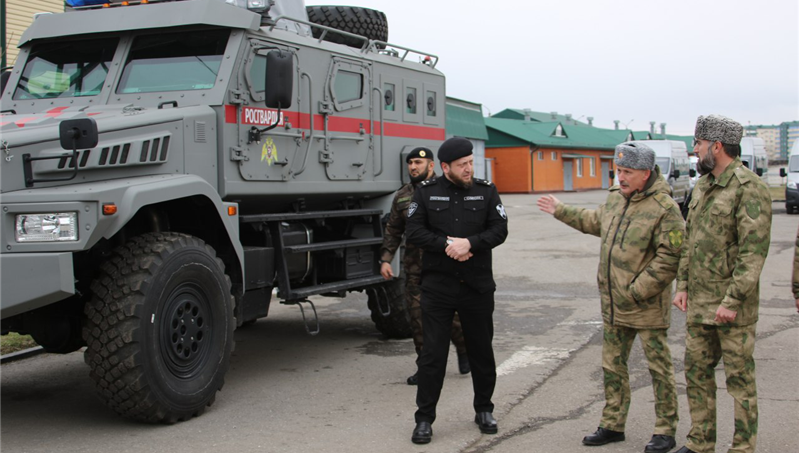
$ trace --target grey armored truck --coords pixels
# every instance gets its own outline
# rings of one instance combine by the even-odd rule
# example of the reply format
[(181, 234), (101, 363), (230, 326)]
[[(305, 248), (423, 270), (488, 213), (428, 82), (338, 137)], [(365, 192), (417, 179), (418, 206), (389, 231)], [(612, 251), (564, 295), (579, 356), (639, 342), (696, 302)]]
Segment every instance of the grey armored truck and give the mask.
[(70, 0), (70, 12), (39, 16), (21, 38), (17, 64), (3, 75), (0, 123), (0, 227), (0, 297), (3, 331), (29, 334), (49, 352), (67, 353), (86, 347), (84, 355), (100, 399), (117, 413), (136, 420), (170, 423), (197, 415), (212, 403), (228, 369), (236, 328), (268, 315), (271, 298), (301, 307), (308, 332), (318, 332), (319, 321), (309, 295), (341, 297), (352, 291), (365, 291), (376, 328), (391, 338), (411, 335), (399, 281), (385, 282), (379, 274), (378, 250), (382, 241), (382, 220), (403, 178), (403, 156), (418, 145), (436, 149), (445, 136), (445, 78), (436, 68), (437, 56), (388, 43), (386, 17), (377, 11), (350, 7), (301, 7), (303, 17), (282, 15), (274, 1), (248, 0), (133, 1), (101, 7)]

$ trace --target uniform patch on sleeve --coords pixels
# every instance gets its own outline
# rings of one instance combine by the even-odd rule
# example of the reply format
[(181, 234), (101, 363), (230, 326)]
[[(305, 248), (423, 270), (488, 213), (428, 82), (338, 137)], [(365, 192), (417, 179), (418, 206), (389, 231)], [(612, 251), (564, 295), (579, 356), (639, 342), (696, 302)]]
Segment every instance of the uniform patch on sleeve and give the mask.
[(680, 248), (683, 242), (683, 232), (678, 230), (673, 230), (668, 233), (670, 245), (675, 248)]
[(408, 208), (408, 217), (410, 217), (414, 214), (418, 207), (418, 204), (415, 202), (411, 202)]
[(408, 201), (409, 201), (413, 198), (410, 196), (406, 196), (408, 197), (402, 197), (397, 199), (397, 202), (400, 203)]
[(497, 204), (496, 209), (501, 217), (506, 220), (507, 220), (507, 217), (506, 212), (504, 206), (500, 203), (501, 204)]
[(750, 200), (745, 203), (745, 208), (748, 216), (752, 219), (757, 219), (760, 215), (761, 211), (761, 207), (759, 201), (755, 200)]

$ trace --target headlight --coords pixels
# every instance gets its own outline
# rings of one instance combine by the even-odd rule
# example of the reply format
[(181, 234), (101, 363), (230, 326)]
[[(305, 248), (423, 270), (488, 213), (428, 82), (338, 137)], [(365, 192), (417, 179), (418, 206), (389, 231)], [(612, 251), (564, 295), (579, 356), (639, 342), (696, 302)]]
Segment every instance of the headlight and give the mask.
[(787, 188), (792, 189), (797, 189), (797, 184), (795, 181), (791, 181), (787, 183)]
[(67, 241), (78, 241), (77, 226), (77, 212), (61, 213), (25, 214), (16, 216), (16, 242), (44, 242)]

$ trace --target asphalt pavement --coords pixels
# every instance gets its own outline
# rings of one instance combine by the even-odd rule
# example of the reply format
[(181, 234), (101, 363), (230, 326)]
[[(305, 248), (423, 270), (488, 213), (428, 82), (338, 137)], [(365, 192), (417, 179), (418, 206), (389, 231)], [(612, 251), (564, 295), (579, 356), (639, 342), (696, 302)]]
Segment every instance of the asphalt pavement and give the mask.
[[(223, 389), (203, 416), (173, 425), (149, 425), (122, 420), (97, 400), (81, 352), (64, 355), (45, 354), (0, 366), (0, 448), (4, 452), (301, 452), (314, 451), (337, 452), (640, 452), (653, 433), (654, 417), (652, 385), (640, 345), (636, 343), (629, 362), (633, 394), (625, 442), (599, 447), (582, 447), (580, 439), (596, 429), (603, 405), (599, 300), (596, 287), (599, 241), (561, 224), (535, 207), (536, 195), (503, 195), (510, 222), (510, 238), (493, 254), (497, 283), (494, 344), (499, 376), (494, 399), (499, 427), (498, 435), (481, 435), (473, 421), (471, 378), (459, 375), (453, 347), (431, 444), (419, 446), (410, 443), (416, 390), (404, 381), (415, 370), (412, 340), (386, 340), (371, 324), (365, 294), (355, 293), (343, 299), (314, 298), (321, 321), (321, 335), (307, 336), (297, 307), (273, 304), (269, 317), (236, 332), (237, 345)], [(784, 204), (775, 202), (771, 249), (761, 281), (761, 304), (756, 353), (760, 414), (758, 452), (799, 452), (796, 428), (799, 422), (799, 320), (790, 291), (793, 248), (799, 217), (786, 215)], [(675, 364), (679, 393), (678, 447), (690, 426), (683, 373), (684, 314), (673, 308), (669, 342)], [(719, 430), (717, 452), (725, 452), (732, 438), (732, 401), (726, 393), (722, 366), (717, 370)], [(606, 197), (603, 191), (557, 194), (565, 202), (594, 208)]]

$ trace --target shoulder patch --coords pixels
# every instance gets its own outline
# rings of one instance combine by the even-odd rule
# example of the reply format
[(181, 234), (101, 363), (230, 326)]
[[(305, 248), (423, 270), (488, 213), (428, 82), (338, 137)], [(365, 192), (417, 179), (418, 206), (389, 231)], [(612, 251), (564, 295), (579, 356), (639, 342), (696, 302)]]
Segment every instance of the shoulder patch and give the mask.
[(437, 181), (434, 177), (433, 179), (429, 179), (421, 182), (420, 185), (420, 186), (424, 187), (434, 185), (438, 182)]
[(683, 242), (683, 232), (679, 230), (671, 230), (668, 234), (670, 244), (674, 248), (680, 248)]
[(759, 200), (750, 200), (745, 203), (746, 214), (752, 219), (755, 220), (760, 216), (761, 210), (761, 206)]
[(476, 183), (481, 184), (487, 186), (491, 186), (494, 184), (490, 181), (478, 178), (474, 178)]

